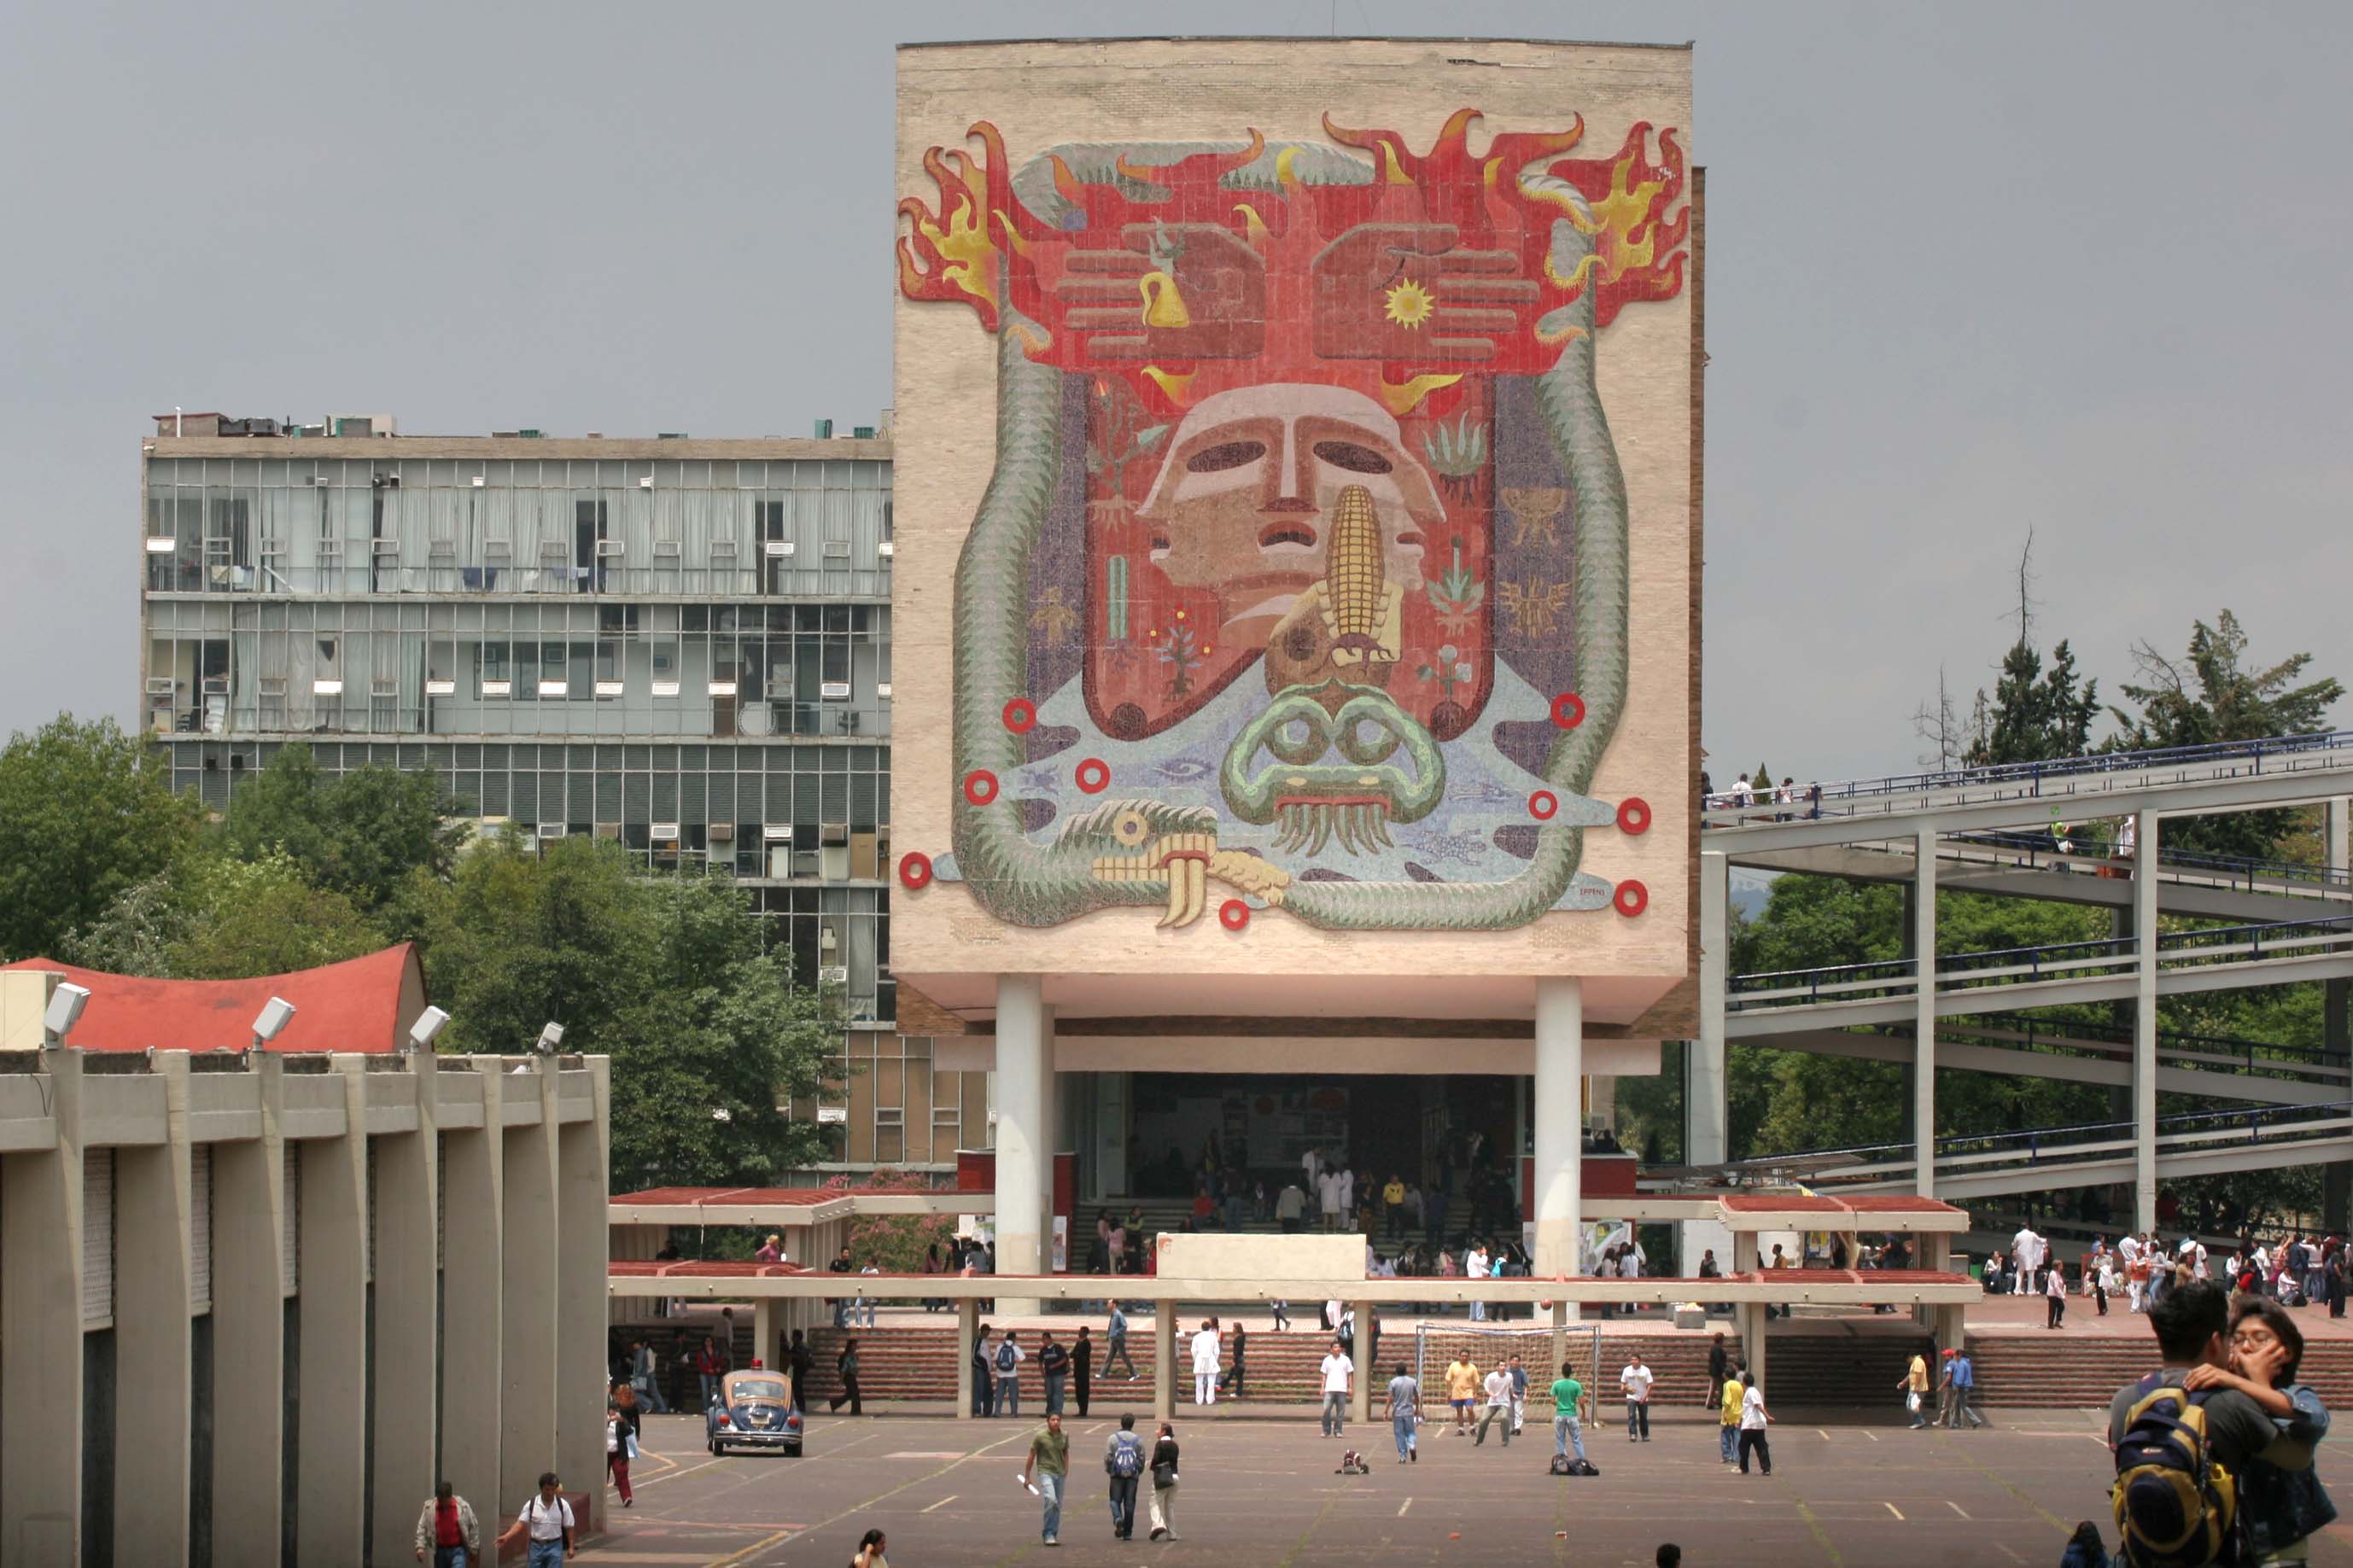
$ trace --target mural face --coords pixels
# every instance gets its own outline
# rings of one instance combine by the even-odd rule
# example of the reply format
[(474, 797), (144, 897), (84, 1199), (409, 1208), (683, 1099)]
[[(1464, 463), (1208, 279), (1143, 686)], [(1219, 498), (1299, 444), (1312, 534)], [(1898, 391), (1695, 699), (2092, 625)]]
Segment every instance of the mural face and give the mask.
[(1015, 174), (993, 126), (975, 126), (983, 154), (932, 150), (938, 205), (910, 197), (898, 267), (909, 297), (968, 304), (998, 341), (997, 471), (964, 545), (955, 584), (955, 851), (919, 873), (963, 882), (1000, 920), (1041, 926), (1121, 903), (1159, 906), (1164, 926), (1198, 921), (1216, 887), (1229, 930), (1268, 908), (1334, 930), (1504, 929), (1557, 909), (1640, 910), (1642, 894), (1577, 871), (1585, 830), (1647, 827), (1648, 807), (1586, 795), (1623, 709), (1628, 662), (1625, 490), (1593, 377), (1597, 335), (1625, 303), (1670, 298), (1683, 286), (1683, 158), (1673, 133), (1637, 124), (1613, 156), (1572, 157), (1583, 130), (1498, 135), (1474, 155), (1464, 110), (1417, 156), (1396, 133), (1324, 127), (1332, 142), (1074, 145), (1043, 151)]

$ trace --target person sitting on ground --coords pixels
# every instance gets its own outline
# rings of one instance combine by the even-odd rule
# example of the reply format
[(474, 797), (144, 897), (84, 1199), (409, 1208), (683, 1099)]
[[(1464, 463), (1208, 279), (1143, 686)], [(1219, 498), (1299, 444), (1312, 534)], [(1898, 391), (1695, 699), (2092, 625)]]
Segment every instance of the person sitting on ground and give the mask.
[[(2281, 1437), (2312, 1448), (2327, 1435), (2328, 1412), (2316, 1391), (2296, 1382), (2304, 1345), (2302, 1333), (2289, 1312), (2276, 1302), (2259, 1299), (2242, 1301), (2232, 1312), (2228, 1368), (2202, 1365), (2192, 1368), (2183, 1385), (2193, 1393), (2203, 1388), (2231, 1388), (2245, 1394), (2264, 1411)], [(2309, 1463), (2301, 1468), (2284, 1468), (2263, 1458), (2251, 1458), (2237, 1471), (2239, 1515), (2256, 1564), (2308, 1561), (2305, 1541), (2336, 1520), (2337, 1511)]]

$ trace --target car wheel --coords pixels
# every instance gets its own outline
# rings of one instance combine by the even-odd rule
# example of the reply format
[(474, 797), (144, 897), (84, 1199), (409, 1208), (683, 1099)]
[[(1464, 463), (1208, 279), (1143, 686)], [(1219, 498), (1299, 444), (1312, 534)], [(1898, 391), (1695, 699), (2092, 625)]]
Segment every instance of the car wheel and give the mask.
[(723, 1446), (716, 1438), (708, 1442), (709, 1451), (715, 1457), (723, 1456), (724, 1452)]

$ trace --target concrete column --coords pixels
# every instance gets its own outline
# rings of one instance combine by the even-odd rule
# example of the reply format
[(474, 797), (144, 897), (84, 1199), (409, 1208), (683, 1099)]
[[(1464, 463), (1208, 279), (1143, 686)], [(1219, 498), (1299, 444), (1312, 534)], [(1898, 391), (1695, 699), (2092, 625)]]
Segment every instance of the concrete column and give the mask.
[(1556, 1299), (1551, 1305), (1551, 1324), (1550, 1349), (1546, 1376), (1534, 1381), (1546, 1385), (1559, 1374), (1559, 1369), (1566, 1359), (1567, 1304)]
[(1577, 1238), (1581, 1222), (1582, 981), (1574, 977), (1541, 977), (1536, 982), (1535, 1029), (1535, 1150), (1534, 1156), (1535, 1244), (1533, 1266), (1537, 1276), (1553, 1277), (1577, 1273), (1578, 1263)]
[(1176, 1412), (1176, 1302), (1162, 1299), (1155, 1302), (1155, 1321), (1153, 1334), (1155, 1409), (1156, 1419), (1173, 1421)]
[[(1046, 1260), (1040, 1225), (1050, 1190), (1041, 1184), (1041, 1172), (1050, 1169), (1050, 1122), (1046, 1056), (1048, 1024), (1038, 975), (1004, 975), (998, 978), (996, 1040), (997, 1117), (996, 1138), (996, 1268), (1000, 1277), (1043, 1273)], [(1009, 1296), (999, 1310), (1011, 1318), (1035, 1312), (1035, 1301)]]
[(1764, 1303), (1742, 1302), (1736, 1308), (1746, 1370), (1754, 1375), (1757, 1386), (1764, 1390), (1769, 1406), (1772, 1393), (1767, 1385), (1767, 1341), (1768, 1322)]
[[(283, 1059), (256, 1051), (249, 1060), (261, 1112), (259, 1138), (212, 1143), (214, 1425), (212, 1559), (217, 1564), (276, 1563), (280, 1559), (284, 1460), (284, 1329), (287, 1294), (282, 1255), (286, 1222), (284, 1162), (288, 1152), (280, 1133)], [(62, 1417), (64, 1405), (38, 1405)]]
[(373, 1074), (371, 1079), (400, 1083), (417, 1106), (417, 1131), (375, 1139), (375, 1236), (374, 1267), (375, 1335), (373, 1372), (376, 1428), (372, 1463), (375, 1503), (369, 1532), (375, 1563), (395, 1563), (411, 1548), (416, 1505), (429, 1494), (437, 1478), (435, 1439), (437, 1391), (431, 1376), (438, 1354), (435, 1100), (436, 1058), (428, 1052), (409, 1056), (406, 1075)]
[(2134, 871), (2135, 942), (2137, 960), (2132, 1083), (2135, 1139), (2135, 1228), (2146, 1234), (2157, 1229), (2157, 1162), (2158, 997), (2159, 818), (2154, 810), (2143, 809), (2137, 816)]
[(1915, 843), (1915, 872), (1912, 893), (1912, 943), (1915, 967), (1915, 1049), (1913, 1066), (1912, 1110), (1916, 1163), (1915, 1184), (1921, 1196), (1934, 1196), (1936, 1185), (1936, 878), (1937, 834), (1931, 826), (1918, 831)]
[[(1370, 1419), (1372, 1392), (1377, 1374), (1372, 1349), (1372, 1326), (1375, 1321), (1376, 1303), (1360, 1301), (1354, 1304), (1356, 1330), (1353, 1342), (1352, 1357), (1354, 1374), (1351, 1400), (1351, 1414), (1354, 1420), (1363, 1423)], [(1384, 1387), (1387, 1379), (1379, 1379)]]
[(486, 1531), (494, 1518), (517, 1506), (523, 1493), (507, 1496), (501, 1464), (503, 1328), (503, 1086), (500, 1058), (470, 1058), (479, 1071), (442, 1067), (436, 1071), (474, 1079), (482, 1103), (480, 1124), (437, 1127), (440, 1150), (442, 1307), (440, 1475), (474, 1503)]
[(188, 1562), (192, 1399), (191, 1292), (191, 1164), (188, 1140), (188, 1056), (184, 1052), (158, 1052), (149, 1066), (166, 1091), (166, 1142), (161, 1145), (120, 1147), (115, 1156), (116, 1410), (117, 1453), (137, 1457), (132, 1467), (119, 1472), (115, 1493), (114, 1542), (118, 1562), (166, 1564)]
[[(296, 1466), (298, 1558), (304, 1563), (355, 1562), (363, 1558), (365, 1482), (364, 1421), (347, 1416), (365, 1411), (365, 1329), (369, 1236), (364, 1091), (357, 1060), (340, 1057), (333, 1062), (344, 1087), (345, 1129), (340, 1136), (304, 1141), (296, 1146), (301, 1161), (298, 1268), (301, 1306), (297, 1395), (303, 1413)], [(236, 1433), (216, 1430), (234, 1453)]]
[(1758, 1243), (1758, 1233), (1754, 1231), (1735, 1232), (1732, 1253), (1732, 1272), (1746, 1273), (1757, 1271), (1760, 1265), (1760, 1250)]
[(1706, 851), (1700, 856), (1701, 953), (1698, 1005), (1699, 1034), (1689, 1051), (1686, 1081), (1686, 1164), (1701, 1165), (1719, 1163), (1728, 1159), (1728, 1119), (1726, 1100), (1726, 1003), (1729, 972), (1728, 859), (1721, 851)]
[[(2341, 979), (2324, 982), (2324, 1046), (2332, 1065), (2342, 1067), (2353, 1062), (2353, 983)], [(2328, 1231), (2342, 1237), (2353, 1224), (2353, 1163), (2335, 1162), (2323, 1168), (2323, 1224)], [(2339, 797), (2327, 803), (2326, 847), (2327, 867), (2341, 873), (2353, 869), (2353, 799)]]
[[(501, 1428), (499, 1507), (511, 1510), (533, 1489), (542, 1471), (556, 1468), (567, 1493), (600, 1489), (602, 1462), (586, 1475), (563, 1475), (557, 1462), (555, 1347), (545, 1329), (555, 1314), (559, 1236), (554, 1223), (557, 1184), (552, 1076), (543, 1058), (531, 1058), (531, 1073), (502, 1083), (506, 1114), (512, 1118), (522, 1101), (532, 1121), (504, 1128), (501, 1173), (502, 1218), (501, 1350)], [(605, 1363), (600, 1351), (594, 1366)], [(586, 1368), (578, 1375), (598, 1375)]]
[(79, 1129), (80, 1061), (71, 1051), (44, 1049), (40, 1059), (50, 1088), (57, 1141), (53, 1148), (0, 1155), (0, 1387), (6, 1391), (8, 1405), (26, 1418), (0, 1440), (0, 1563), (79, 1563), (84, 1397), (81, 1310), (84, 1152)]
[[(557, 1204), (543, 1222), (560, 1239), (556, 1258), (555, 1466), (570, 1490), (591, 1497), (589, 1528), (603, 1528), (606, 1506), (601, 1477), (604, 1461), (604, 1420), (609, 1317), (607, 1276), (609, 1187), (605, 1129), (608, 1093), (605, 1059), (582, 1058), (569, 1077), (585, 1073), (592, 1082), (591, 1120), (556, 1124)], [(558, 1075), (552, 1061), (545, 1075), (550, 1119), (558, 1111)], [(755, 1342), (755, 1355), (773, 1356), (774, 1346), (765, 1335)]]
[(972, 1346), (977, 1335), (978, 1317), (976, 1298), (957, 1298), (955, 1304), (957, 1331), (955, 1361), (956, 1370), (956, 1389), (955, 1416), (959, 1419), (972, 1419), (975, 1392)]

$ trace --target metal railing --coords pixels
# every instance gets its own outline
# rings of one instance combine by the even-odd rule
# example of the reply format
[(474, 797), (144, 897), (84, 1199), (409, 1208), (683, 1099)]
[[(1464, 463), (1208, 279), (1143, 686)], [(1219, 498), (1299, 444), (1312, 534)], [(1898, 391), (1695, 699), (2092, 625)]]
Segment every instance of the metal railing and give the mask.
[(2188, 783), (2323, 768), (2353, 768), (2353, 730), (2249, 741), (2107, 753), (1957, 770), (1937, 770), (1796, 787), (1789, 801), (1759, 800), (1739, 806), (1726, 792), (1711, 795), (1702, 802), (1711, 826), (1727, 826), (1748, 821), (1790, 820), (1825, 815), (1850, 816), (1903, 811), (1897, 797), (1954, 796), (1945, 804), (2094, 793), (2080, 786), (2126, 773), (2174, 773), (2172, 782)]
[[(2335, 1056), (2325, 1047), (2212, 1036), (2192, 1032), (2160, 1030), (2157, 1038), (2160, 1055), (2171, 1055), (2254, 1073), (2306, 1074), (2335, 1068), (2337, 1077), (2345, 1077), (2348, 1064), (2342, 1055)], [(1962, 1039), (2009, 1039), (2023, 1048), (2094, 1050), (2108, 1046), (2131, 1047), (2137, 1041), (2132, 1028), (2087, 1020), (2043, 1019), (2010, 1012), (1956, 1016), (1939, 1021), (1938, 1034)], [(2271, 1059), (2259, 1056), (2258, 1052), (2273, 1053)]]
[[(1936, 956), (1936, 983), (1938, 993), (2006, 984), (2026, 984), (2115, 973), (2138, 964), (2137, 940), (2124, 936)], [(2156, 947), (2160, 970), (2309, 955), (2313, 950), (2353, 947), (2353, 914), (2323, 918), (2158, 932)], [(1916, 989), (1917, 960), (1905, 958), (1788, 971), (1757, 972), (1732, 976), (1727, 983), (1727, 1006), (1736, 1011), (1771, 1005), (1817, 1005), (1831, 1002), (1881, 999)]]
[[(2195, 877), (2202, 885), (2221, 885), (2234, 890), (2300, 893), (2307, 889), (2321, 893), (2353, 891), (2353, 871), (2316, 864), (2180, 851), (2161, 845), (2158, 871), (2160, 878)], [(1968, 832), (1945, 835), (1940, 842), (2016, 851), (2025, 858), (2017, 863), (2028, 868), (2065, 872), (2108, 868), (2128, 870), (2135, 865), (2130, 857), (2117, 858), (2111, 846), (2073, 837), (2071, 848), (2062, 850), (2057, 834), (2045, 832)], [(2264, 882), (2289, 885), (2266, 889)]]

